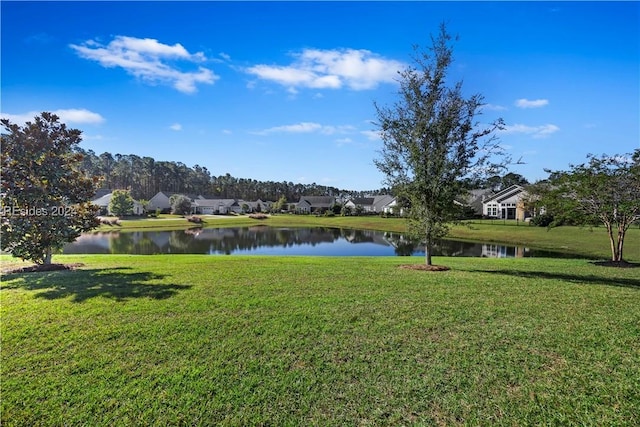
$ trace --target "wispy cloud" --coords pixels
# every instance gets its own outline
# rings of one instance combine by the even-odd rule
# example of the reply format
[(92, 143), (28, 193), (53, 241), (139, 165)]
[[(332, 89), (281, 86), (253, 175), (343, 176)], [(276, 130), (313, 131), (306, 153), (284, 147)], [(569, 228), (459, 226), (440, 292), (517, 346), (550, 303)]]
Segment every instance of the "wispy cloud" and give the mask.
[(484, 109), (492, 111), (503, 111), (508, 109), (504, 106), (492, 104), (487, 103), (489, 104), (485, 104), (481, 107)]
[(324, 89), (338, 89), (344, 87), (354, 90), (361, 90), (372, 89), (383, 83), (392, 83), (398, 71), (404, 68), (404, 64), (398, 61), (384, 58), (367, 50), (345, 49), (324, 50), (314, 49), (305, 49), (300, 52), (292, 54), (294, 61), (288, 65), (269, 65), (261, 64), (250, 67), (244, 71), (261, 79), (271, 81), (291, 89), (301, 88)]
[(520, 108), (539, 108), (545, 106), (549, 104), (549, 102), (547, 99), (543, 99), (529, 100), (525, 98), (523, 98), (515, 101), (514, 105)]
[(96, 61), (105, 68), (120, 67), (128, 73), (150, 84), (169, 84), (179, 91), (186, 93), (197, 92), (196, 84), (213, 84), (219, 77), (207, 68), (200, 66), (194, 71), (184, 71), (180, 68), (185, 62), (192, 63), (200, 63), (207, 60), (202, 52), (191, 54), (180, 44), (169, 45), (161, 43), (156, 39), (121, 36), (116, 36), (109, 44), (104, 45), (94, 40), (88, 40), (79, 45), (71, 44), (70, 47), (75, 50), (80, 57)]
[(256, 135), (267, 135), (275, 133), (319, 133), (329, 135), (351, 133), (355, 131), (355, 127), (348, 125), (337, 126), (327, 125), (323, 125), (313, 122), (301, 122), (299, 123), (273, 127), (257, 131), (249, 132)]
[(371, 141), (376, 141), (381, 139), (381, 136), (379, 131), (365, 130), (366, 131), (361, 131), (360, 133), (365, 136)]
[(182, 129), (182, 125), (178, 123), (173, 123), (169, 128), (172, 130), (177, 131), (181, 131)]
[[(104, 122), (105, 120), (100, 114), (84, 109), (59, 109), (50, 112), (58, 116), (61, 122), (68, 124), (74, 123), (79, 124), (99, 124)], [(12, 114), (0, 113), (0, 117), (7, 119), (16, 124), (22, 125), (29, 121), (33, 122), (36, 116), (40, 116), (41, 112), (35, 111), (30, 111), (30, 112), (19, 114)]]
[(508, 125), (500, 132), (509, 134), (516, 133), (522, 133), (530, 135), (534, 138), (544, 138), (560, 130), (560, 128), (553, 124), (548, 124), (537, 126), (530, 126), (522, 124), (516, 124), (512, 125)]

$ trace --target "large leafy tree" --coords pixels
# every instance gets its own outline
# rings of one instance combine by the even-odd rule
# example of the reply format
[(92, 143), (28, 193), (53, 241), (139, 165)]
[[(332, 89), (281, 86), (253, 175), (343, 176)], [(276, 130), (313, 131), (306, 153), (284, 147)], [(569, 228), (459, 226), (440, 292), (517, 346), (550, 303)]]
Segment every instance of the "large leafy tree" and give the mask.
[(185, 195), (179, 194), (175, 194), (170, 197), (171, 213), (181, 215), (188, 215), (191, 211), (191, 199)]
[(561, 221), (566, 218), (573, 222), (586, 225), (601, 224), (606, 228), (611, 250), (611, 261), (618, 263), (623, 262), (623, 252), (626, 233), (631, 226), (640, 220), (640, 148), (631, 154), (609, 156), (605, 155), (599, 156), (589, 155), (586, 163), (571, 166), (569, 171), (549, 171), (549, 179), (532, 187), (533, 197), (537, 205), (544, 207), (546, 211)]
[(40, 264), (50, 264), (53, 251), (72, 241), (82, 233), (98, 225), (96, 217), (97, 207), (88, 202), (95, 192), (97, 181), (80, 170), (82, 156), (75, 149), (81, 140), (81, 131), (67, 128), (55, 114), (44, 112), (21, 127), (5, 119), (0, 120), (5, 130), (1, 137), (2, 189), (1, 248), (14, 256)]
[(111, 198), (109, 204), (109, 211), (113, 214), (119, 216), (131, 215), (133, 212), (134, 204), (134, 200), (131, 195), (130, 191), (124, 190), (113, 190)]
[(428, 50), (415, 49), (414, 64), (399, 73), (399, 99), (391, 107), (383, 107), (375, 104), (379, 129), (383, 143), (381, 154), (374, 162), (398, 197), (408, 202), (409, 232), (421, 238), (426, 248), (426, 265), (432, 265), (431, 253), (435, 241), (447, 234), (449, 224), (457, 218), (459, 213), (454, 200), (465, 193), (465, 184), (472, 175), (484, 171), (497, 171), (491, 168), (491, 160), (500, 150), (494, 132), (502, 127), (502, 119), (497, 120), (485, 126), (480, 126), (475, 120), (483, 105), (483, 98), (479, 93), (466, 98), (462, 92), (462, 82), (453, 84), (446, 78), (453, 60), (452, 38), (443, 24), (437, 37), (432, 37), (432, 45)]

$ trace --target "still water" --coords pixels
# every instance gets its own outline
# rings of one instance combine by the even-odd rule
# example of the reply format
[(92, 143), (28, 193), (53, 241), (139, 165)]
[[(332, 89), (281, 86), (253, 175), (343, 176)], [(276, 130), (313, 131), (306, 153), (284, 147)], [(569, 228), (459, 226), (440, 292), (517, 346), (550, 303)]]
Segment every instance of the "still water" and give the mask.
[[(406, 238), (403, 234), (377, 231), (318, 227), (312, 228), (291, 228), (260, 226), (237, 228), (197, 228), (173, 231), (113, 232), (86, 234), (81, 236), (73, 243), (66, 245), (62, 252), (66, 254), (200, 254), (220, 255), (224, 254), (245, 255), (365, 256), (425, 256), (424, 247)], [(434, 249), (433, 256), (500, 257), (561, 257), (570, 255), (552, 252), (535, 250), (520, 246), (511, 246), (487, 243), (474, 243), (449, 240), (441, 240)]]

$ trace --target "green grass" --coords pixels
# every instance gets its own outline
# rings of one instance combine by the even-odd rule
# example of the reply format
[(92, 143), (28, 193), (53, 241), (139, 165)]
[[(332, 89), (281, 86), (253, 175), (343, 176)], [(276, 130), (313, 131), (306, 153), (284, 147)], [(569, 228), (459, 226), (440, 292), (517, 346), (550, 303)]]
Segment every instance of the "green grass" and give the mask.
[(435, 258), (435, 262), (453, 267), (449, 272), (429, 273), (399, 269), (398, 265), (423, 260), (397, 257), (365, 258), (296, 257), (116, 256), (56, 256), (55, 262), (82, 262), (86, 266), (77, 271), (4, 275), (1, 288), (2, 424), (7, 426), (92, 425), (485, 425), (489, 426), (556, 425), (640, 425), (640, 281), (637, 269), (602, 268), (583, 260)]
[[(467, 221), (464, 225), (453, 226), (448, 237), (463, 240), (489, 242), (526, 246), (532, 248), (560, 251), (591, 257), (610, 258), (610, 250), (608, 238), (603, 227), (590, 228), (576, 227), (560, 227), (548, 229), (543, 227), (535, 227), (513, 221), (478, 221)], [(253, 220), (246, 216), (238, 216), (219, 219), (205, 216), (205, 227), (228, 227), (249, 226), (259, 224), (290, 227), (317, 226), (367, 229), (400, 232), (406, 231), (406, 220), (397, 218), (382, 218), (378, 216), (346, 217), (317, 217), (310, 215), (276, 215), (264, 220)], [(120, 226), (101, 226), (100, 232), (112, 229), (129, 230), (161, 229), (165, 230), (186, 228), (195, 226), (182, 217), (171, 219), (123, 220)], [(628, 231), (625, 243), (625, 260), (640, 262), (640, 227), (634, 227)]]

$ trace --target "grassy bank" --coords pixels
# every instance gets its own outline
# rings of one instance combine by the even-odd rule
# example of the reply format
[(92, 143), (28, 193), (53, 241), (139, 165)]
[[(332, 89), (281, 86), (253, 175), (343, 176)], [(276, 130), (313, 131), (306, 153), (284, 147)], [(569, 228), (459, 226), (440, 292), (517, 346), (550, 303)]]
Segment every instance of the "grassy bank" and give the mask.
[[(610, 248), (604, 228), (559, 227), (550, 229), (531, 226), (513, 221), (470, 221), (452, 228), (448, 237), (455, 239), (509, 244), (549, 250), (569, 252), (586, 256), (607, 259), (610, 255)], [(317, 217), (309, 215), (276, 215), (264, 220), (252, 220), (247, 216), (225, 217), (204, 217), (206, 227), (227, 227), (250, 226), (259, 224), (288, 227), (317, 226), (368, 229), (384, 231), (406, 232), (406, 220), (396, 218), (382, 218), (378, 216), (348, 217)], [(133, 220), (123, 220), (119, 226), (101, 226), (100, 231), (118, 230), (179, 229), (193, 227), (186, 219), (177, 217), (166, 217), (159, 219)], [(640, 262), (640, 227), (633, 227), (628, 233), (625, 245), (625, 260)]]
[(415, 258), (225, 257), (195, 256), (112, 256), (57, 256), (54, 262), (84, 262), (82, 270), (4, 276), (1, 290), (2, 424), (7, 426), (68, 425), (404, 425), (636, 425), (640, 424), (640, 282), (637, 269), (600, 268), (581, 260), (518, 259), (435, 259), (453, 268), (449, 272), (429, 273), (399, 269), (398, 264), (423, 261)]

